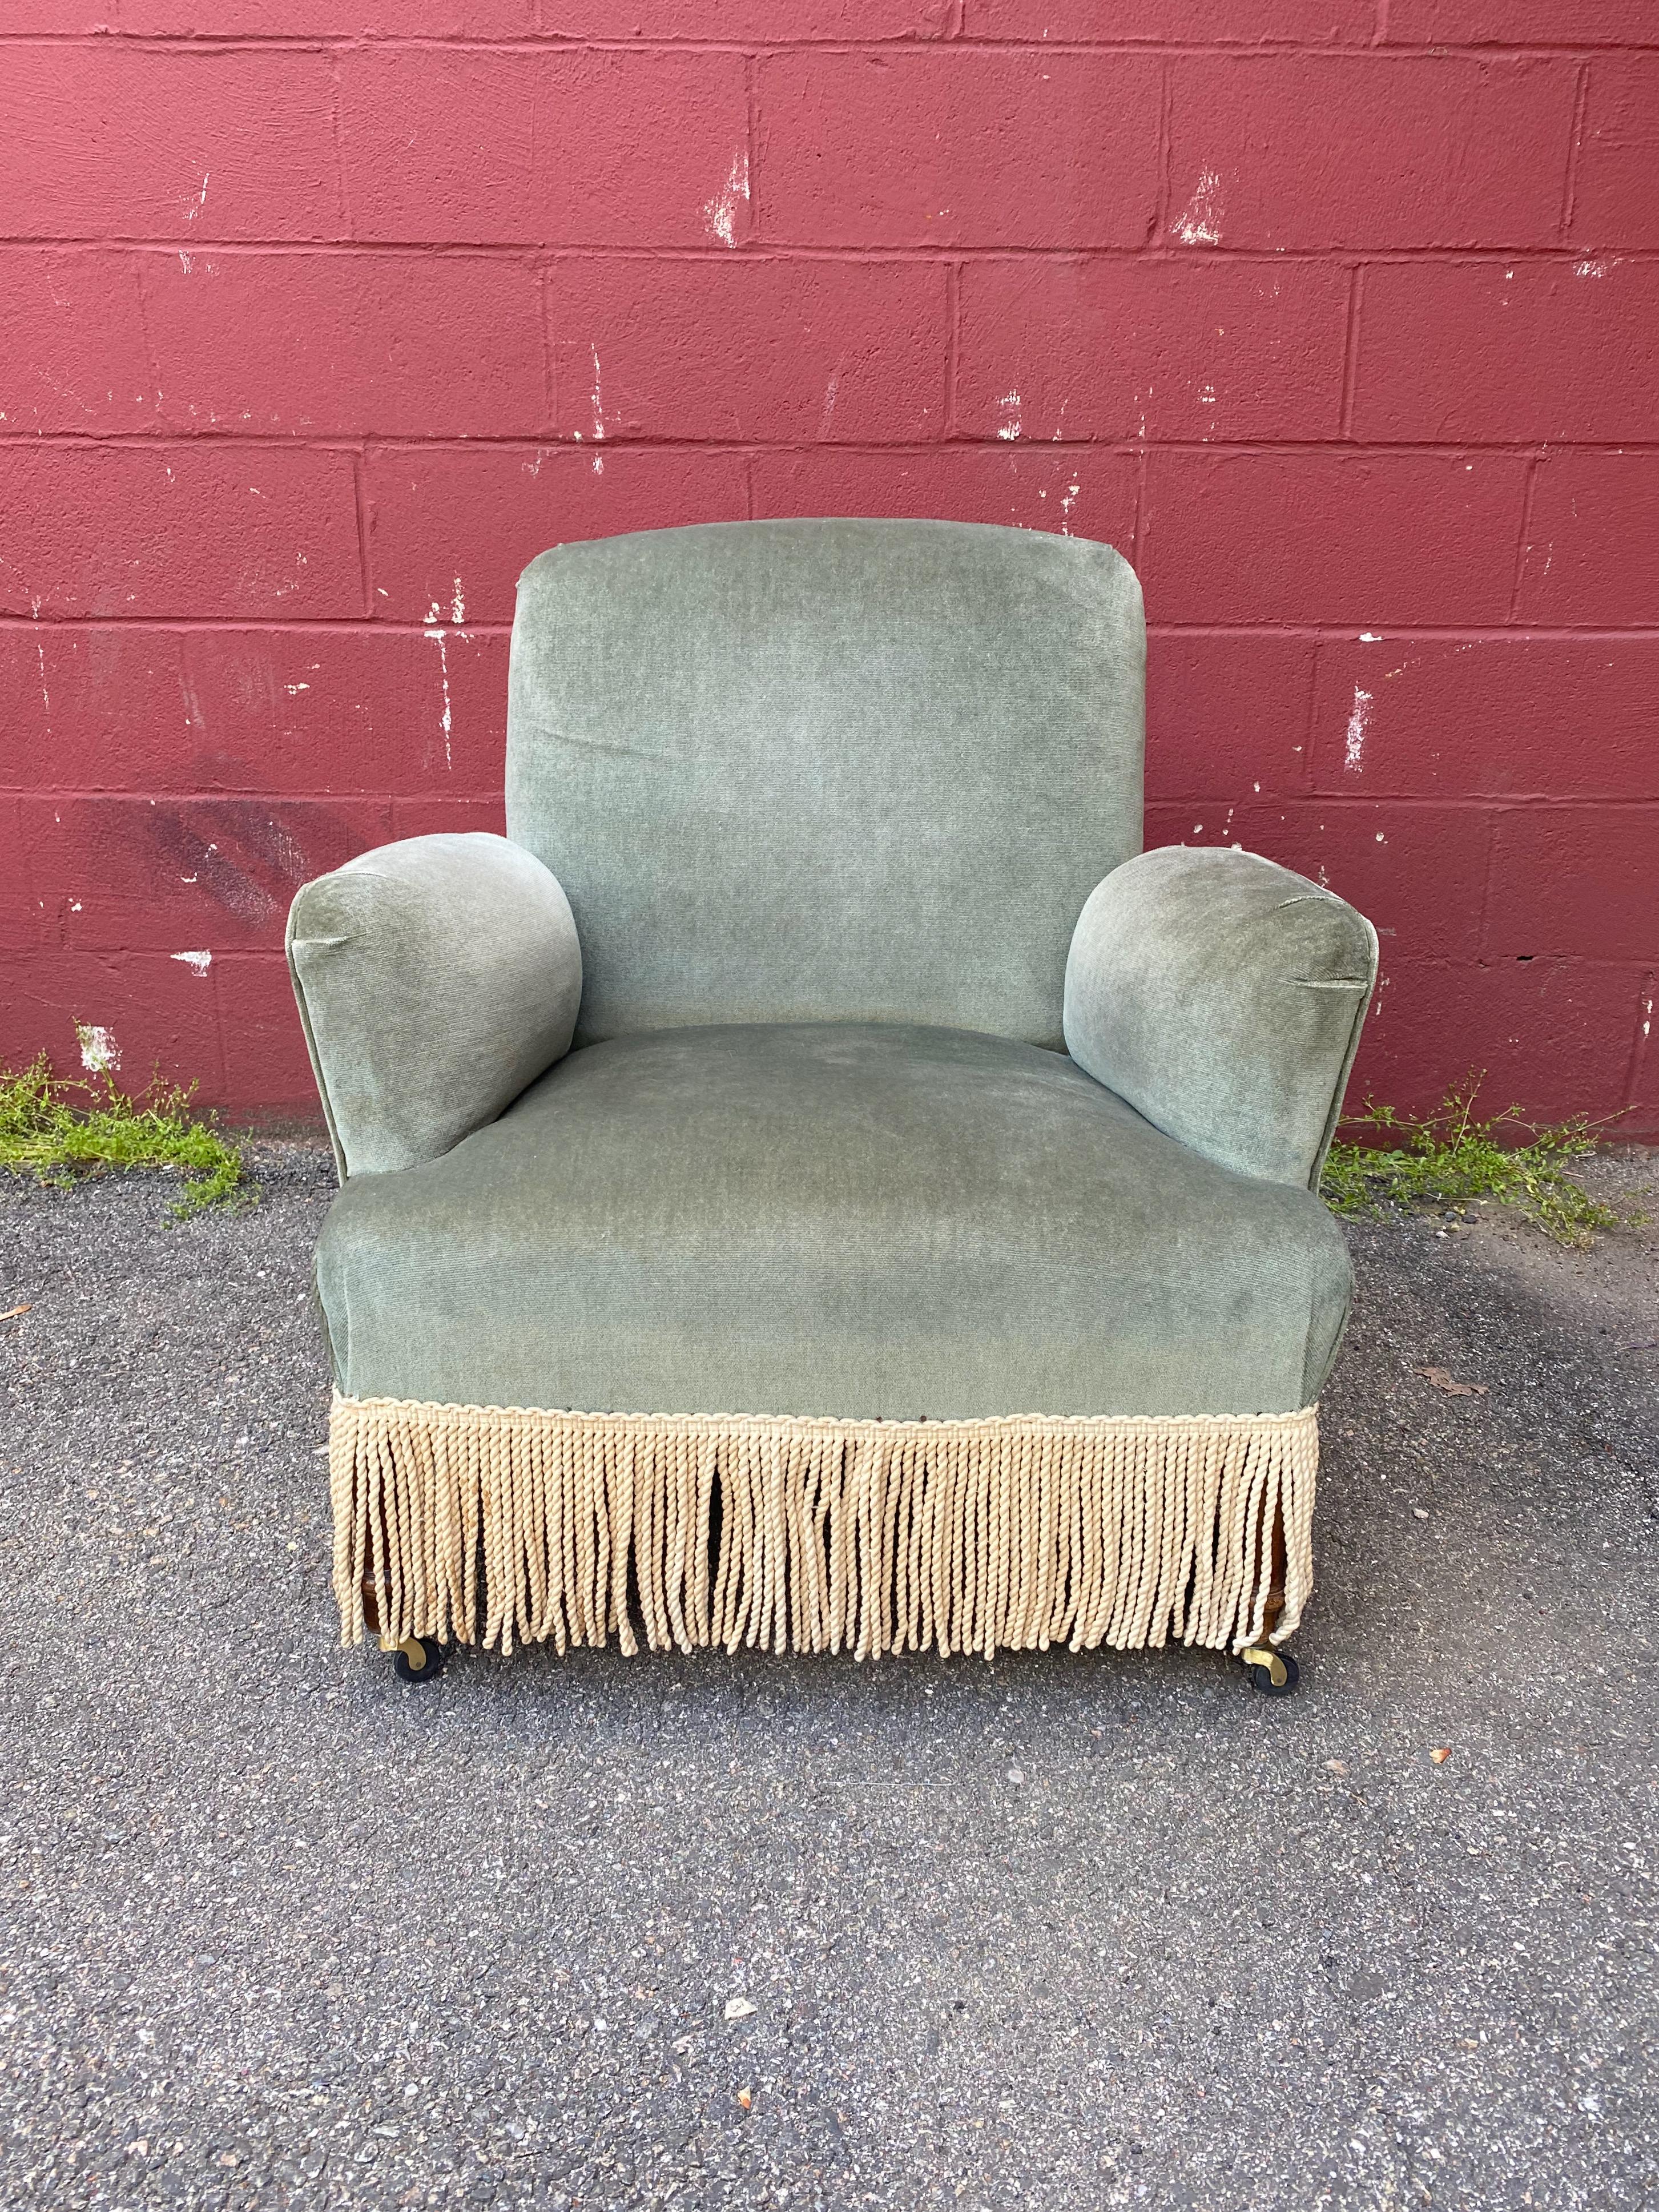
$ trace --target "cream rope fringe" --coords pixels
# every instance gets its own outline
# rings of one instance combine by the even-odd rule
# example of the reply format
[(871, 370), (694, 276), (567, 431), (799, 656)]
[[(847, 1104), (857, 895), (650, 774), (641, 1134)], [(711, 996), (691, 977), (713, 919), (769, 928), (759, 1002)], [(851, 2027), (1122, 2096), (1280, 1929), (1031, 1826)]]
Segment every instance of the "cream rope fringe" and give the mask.
[(928, 1647), (990, 1656), (1000, 1649), (1161, 1646), (1169, 1639), (1235, 1650), (1260, 1639), (1273, 1563), (1263, 1534), (1281, 1519), (1285, 1543), (1285, 1604), (1272, 1640), (1289, 1638), (1311, 1587), (1310, 1528), (1317, 1462), (1316, 1407), (1279, 1416), (1017, 1418), (937, 1421), (597, 1414), (335, 1397), (329, 1432), (336, 1588), (345, 1644), (362, 1639), (367, 1585), (384, 1636), (478, 1641), (505, 1651), (523, 1642), (602, 1646), (614, 1629), (624, 1654), (638, 1650), (635, 1604), (650, 1649), (749, 1646), (870, 1656)]

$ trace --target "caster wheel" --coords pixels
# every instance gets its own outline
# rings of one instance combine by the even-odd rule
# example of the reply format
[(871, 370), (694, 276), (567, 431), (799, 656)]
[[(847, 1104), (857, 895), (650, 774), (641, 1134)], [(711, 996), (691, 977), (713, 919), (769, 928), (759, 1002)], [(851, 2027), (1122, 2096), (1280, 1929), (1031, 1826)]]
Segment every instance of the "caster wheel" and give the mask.
[(412, 1683), (432, 1680), (442, 1672), (448, 1656), (447, 1648), (435, 1640), (410, 1638), (392, 1650), (394, 1672), (401, 1680)]
[(1299, 1680), (1299, 1670), (1295, 1658), (1286, 1653), (1266, 1645), (1249, 1648), (1241, 1655), (1255, 1692), (1267, 1698), (1284, 1698), (1294, 1693)]

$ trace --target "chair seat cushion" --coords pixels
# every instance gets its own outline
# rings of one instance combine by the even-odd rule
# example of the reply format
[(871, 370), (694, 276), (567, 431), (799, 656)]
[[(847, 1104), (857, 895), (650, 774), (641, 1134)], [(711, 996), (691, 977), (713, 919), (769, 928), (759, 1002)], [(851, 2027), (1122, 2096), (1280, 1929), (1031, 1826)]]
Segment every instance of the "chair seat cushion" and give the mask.
[(573, 1052), (490, 1124), (434, 1162), (350, 1180), (332, 1206), (320, 1242), (317, 1281), (344, 1395), (601, 1412), (965, 1419), (1012, 1413), (1164, 1414), (1287, 1413), (1316, 1399), (1334, 1353), (1351, 1296), (1351, 1268), (1338, 1227), (1311, 1193), (1225, 1171), (1171, 1140), (1061, 1054), (983, 1034), (902, 1025), (811, 1024), (690, 1028), (636, 1034)]

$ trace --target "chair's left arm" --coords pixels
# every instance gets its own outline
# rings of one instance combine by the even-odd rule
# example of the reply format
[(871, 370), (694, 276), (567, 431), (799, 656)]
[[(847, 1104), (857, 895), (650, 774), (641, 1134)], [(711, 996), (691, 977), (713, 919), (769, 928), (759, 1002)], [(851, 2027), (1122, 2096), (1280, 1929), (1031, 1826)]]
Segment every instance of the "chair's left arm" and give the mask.
[(416, 837), (373, 850), (301, 888), (290, 910), (286, 942), (292, 979), (341, 1177), (397, 1170), (439, 1156), (495, 1117), (569, 1047), (581, 993), (581, 960), (572, 910), (558, 880), (530, 853), (493, 834), (465, 833)]
[(1376, 979), (1377, 940), (1370, 923), (1337, 896), (1263, 858), (1238, 850), (1171, 847), (1148, 852), (1114, 870), (1091, 895), (1075, 930), (1066, 969), (1062, 1026), (1072, 1058), (1157, 1127), (1206, 1156), (1242, 1174), (1316, 1188)]

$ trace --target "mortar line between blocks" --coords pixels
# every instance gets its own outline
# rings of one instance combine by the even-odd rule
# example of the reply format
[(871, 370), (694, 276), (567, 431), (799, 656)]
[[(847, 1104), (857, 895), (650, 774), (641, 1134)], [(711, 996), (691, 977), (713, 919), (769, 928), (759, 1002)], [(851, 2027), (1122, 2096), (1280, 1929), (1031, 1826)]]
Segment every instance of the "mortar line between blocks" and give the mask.
[(957, 440), (957, 396), (960, 358), (961, 264), (953, 260), (945, 264), (946, 343), (945, 347), (945, 391), (944, 437), (948, 442)]
[(1576, 210), (1576, 194), (1583, 133), (1586, 121), (1592, 67), (1588, 58), (1580, 64), (1567, 154), (1561, 210), (1559, 225), (1559, 238), (1562, 246), (1566, 246)]
[(1353, 420), (1356, 402), (1358, 356), (1362, 323), (1364, 264), (1356, 261), (1351, 271), (1344, 353), (1342, 389), (1340, 413), (1340, 428), (1342, 438), (1351, 442), (1354, 441)]
[(368, 487), (368, 454), (366, 440), (362, 449), (352, 453), (352, 473), (355, 516), (359, 557), (359, 570), (364, 619), (369, 619), (374, 612), (374, 593), (369, 546), (369, 509)]
[(1534, 450), (1528, 458), (1518, 538), (1513, 563), (1508, 617), (1510, 624), (1519, 621), (1518, 609), (1531, 533), (1536, 483), (1540, 468), (1540, 454)]

